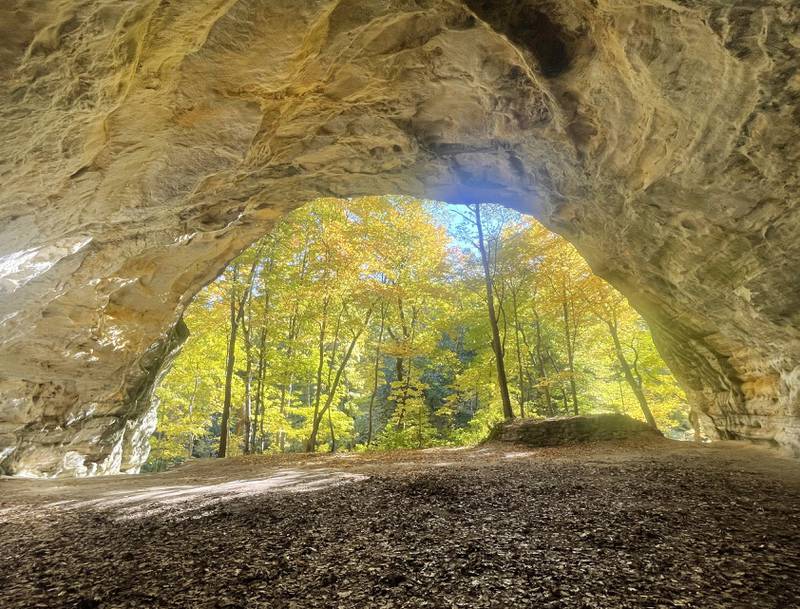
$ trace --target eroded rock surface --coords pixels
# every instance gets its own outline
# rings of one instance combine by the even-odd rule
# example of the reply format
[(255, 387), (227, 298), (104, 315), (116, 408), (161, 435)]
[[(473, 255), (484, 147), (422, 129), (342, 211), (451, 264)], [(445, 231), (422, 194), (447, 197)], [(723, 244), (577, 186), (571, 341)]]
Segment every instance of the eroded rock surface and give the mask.
[(135, 471), (144, 458), (154, 412), (149, 396), (163, 363), (181, 340), (175, 325), (184, 306), (232, 257), (287, 211), (315, 197), (399, 193), (455, 201), (496, 201), (527, 211), (574, 242), (596, 271), (623, 291), (651, 323), (661, 349), (690, 394), (708, 433), (771, 443), (800, 452), (800, 317), (798, 172), (800, 152), (800, 8), (794, 0), (374, 0), (201, 0), (169, 3), (152, 0), (9, 0), (0, 7), (0, 177), (0, 460), (6, 472), (43, 474)]

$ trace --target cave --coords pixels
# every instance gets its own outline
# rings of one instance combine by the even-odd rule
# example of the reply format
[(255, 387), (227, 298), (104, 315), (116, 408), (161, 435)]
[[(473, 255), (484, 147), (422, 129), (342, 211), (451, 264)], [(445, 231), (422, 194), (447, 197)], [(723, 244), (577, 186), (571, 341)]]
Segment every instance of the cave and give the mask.
[[(0, 6), (0, 504), (0, 605), (11, 607), (148, 607), (253, 609), (263, 607), (794, 607), (800, 597), (797, 569), (800, 552), (800, 238), (800, 7), (795, 0), (88, 0), (8, 0)], [(196, 295), (287, 214), (312, 200), (397, 195), (462, 204), (497, 203), (529, 215), (573, 244), (595, 272), (621, 292), (647, 322), (659, 351), (683, 389), (710, 444), (672, 442), (639, 423), (634, 441), (624, 445), (613, 428), (600, 438), (582, 419), (509, 426), (484, 446), (341, 455), (285, 454), (193, 460), (170, 471), (137, 475), (146, 461), (157, 415), (156, 389), (188, 338), (183, 314)], [(552, 446), (556, 435), (585, 444)]]
[(151, 391), (182, 342), (181, 312), (196, 292), (282, 215), (313, 198), (400, 193), (458, 203), (494, 201), (531, 214), (573, 243), (595, 270), (627, 296), (652, 327), (659, 349), (683, 385), (704, 428), (720, 439), (748, 440), (798, 454), (800, 450), (800, 307), (797, 185), (800, 13), (790, 0), (613, 3), (602, 0), (474, 2), (387, 0), (379, 2), (323, 1), (156, 3), (139, 0), (90, 4), (14, 0), (0, 8), (0, 118), (4, 129), (0, 231), (0, 464), (5, 473), (94, 474), (138, 471), (154, 419)]

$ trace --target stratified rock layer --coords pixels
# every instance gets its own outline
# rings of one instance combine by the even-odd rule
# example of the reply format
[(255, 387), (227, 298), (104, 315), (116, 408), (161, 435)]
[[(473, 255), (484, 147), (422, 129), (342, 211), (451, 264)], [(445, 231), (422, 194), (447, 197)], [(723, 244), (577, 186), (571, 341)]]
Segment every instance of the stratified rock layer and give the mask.
[(652, 325), (658, 344), (690, 395), (708, 434), (767, 442), (800, 452), (800, 324), (798, 171), (800, 167), (800, 8), (794, 0), (451, 0), (201, 0), (171, 3), (154, 0), (9, 0), (0, 7), (0, 177), (0, 461), (7, 472), (41, 474), (135, 471), (146, 455), (146, 440), (154, 422), (151, 389), (182, 335), (174, 329), (184, 306), (232, 257), (288, 210), (319, 196), (401, 193), (458, 202), (495, 201), (529, 212), (574, 242), (596, 271), (624, 292)]
[(663, 439), (663, 435), (657, 430), (642, 422), (625, 415), (613, 413), (603, 413), (594, 415), (552, 418), (548, 419), (520, 419), (498, 424), (492, 429), (488, 441), (525, 444), (534, 447), (546, 447), (605, 441), (623, 441), (628, 440), (651, 441)]

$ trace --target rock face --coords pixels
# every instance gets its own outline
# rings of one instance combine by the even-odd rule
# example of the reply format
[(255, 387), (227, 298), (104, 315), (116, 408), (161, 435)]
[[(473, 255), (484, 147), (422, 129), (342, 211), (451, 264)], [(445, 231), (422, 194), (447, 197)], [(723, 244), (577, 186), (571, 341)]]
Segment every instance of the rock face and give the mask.
[(607, 413), (587, 416), (562, 417), (547, 419), (524, 419), (500, 423), (494, 427), (488, 441), (519, 443), (535, 447), (545, 447), (604, 441), (637, 440), (658, 440), (664, 438), (661, 433), (644, 423), (622, 414)]
[(146, 455), (146, 439), (153, 426), (152, 386), (183, 335), (176, 325), (186, 304), (226, 263), (284, 213), (315, 197), (399, 193), (459, 202), (494, 201), (531, 213), (576, 244), (597, 273), (618, 287), (650, 322), (660, 348), (688, 392), (708, 434), (766, 442), (800, 452), (800, 238), (800, 71), (800, 6), (793, 0), (198, 0), (7, 0), (0, 8), (0, 177), (0, 462), (7, 473), (80, 474), (135, 471)]

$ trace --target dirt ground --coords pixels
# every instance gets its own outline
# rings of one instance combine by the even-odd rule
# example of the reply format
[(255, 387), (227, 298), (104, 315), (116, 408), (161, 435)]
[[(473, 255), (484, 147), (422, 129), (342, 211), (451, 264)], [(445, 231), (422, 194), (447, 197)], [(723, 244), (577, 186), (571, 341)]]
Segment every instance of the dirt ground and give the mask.
[(257, 609), (448, 607), (547, 608), (800, 608), (800, 463), (757, 448), (731, 443), (703, 446), (663, 441), (644, 444), (603, 444), (533, 450), (509, 446), (330, 456), (295, 455), (198, 461), (162, 474), (51, 481), (0, 479), (0, 608), (200, 608)]

